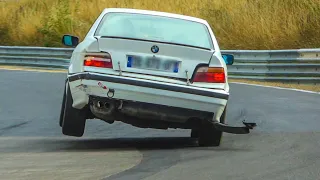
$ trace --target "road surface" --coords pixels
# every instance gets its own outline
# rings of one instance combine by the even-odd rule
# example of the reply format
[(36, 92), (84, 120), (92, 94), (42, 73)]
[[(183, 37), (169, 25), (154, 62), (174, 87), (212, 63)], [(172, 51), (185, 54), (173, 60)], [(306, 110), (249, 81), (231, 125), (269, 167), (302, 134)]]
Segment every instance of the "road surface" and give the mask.
[(313, 180), (320, 178), (320, 135), (319, 131), (320, 123), (320, 95), (308, 93), (277, 89), (236, 84), (231, 84), (231, 95), (228, 107), (227, 120), (229, 124), (239, 125), (243, 119), (257, 123), (258, 127), (250, 135), (235, 135), (225, 134), (221, 147), (207, 148), (197, 147), (195, 141), (189, 138), (190, 130), (164, 130), (141, 129), (121, 123), (108, 124), (97, 120), (91, 120), (87, 122), (84, 138), (74, 138), (63, 136), (58, 124), (58, 120), (62, 98), (64, 80), (66, 75), (62, 73), (0, 70), (0, 179), (101, 179), (114, 180), (118, 179), (133, 180), (181, 179), (186, 180), (203, 179), (264, 180), (268, 179)]

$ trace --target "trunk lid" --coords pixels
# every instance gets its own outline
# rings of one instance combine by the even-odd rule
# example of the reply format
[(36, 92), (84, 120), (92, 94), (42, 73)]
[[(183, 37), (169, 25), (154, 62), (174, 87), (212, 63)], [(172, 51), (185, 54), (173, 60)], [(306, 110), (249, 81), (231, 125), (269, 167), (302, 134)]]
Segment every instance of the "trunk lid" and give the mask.
[[(172, 44), (160, 42), (154, 42), (139, 40), (132, 40), (116, 38), (98, 38), (98, 48), (100, 52), (106, 52), (111, 55), (113, 66), (113, 70), (102, 68), (86, 68), (87, 71), (109, 74), (118, 75), (120, 74), (119, 67), (120, 66), (122, 76), (164, 82), (172, 84), (178, 84), (187, 85), (187, 78), (186, 71), (188, 71), (188, 78), (191, 79), (196, 68), (200, 65), (208, 65), (210, 62), (210, 66), (215, 67), (223, 67), (219, 59), (215, 57), (213, 50)], [(153, 57), (161, 62), (178, 62), (178, 70), (174, 72), (173, 69), (169, 70), (143, 67), (137, 67), (132, 63), (131, 67), (128, 66), (128, 57), (136, 57), (152, 61)], [(225, 84), (223, 83), (194, 83), (190, 86), (218, 89), (223, 89)], [(159, 47), (159, 52), (154, 54), (151, 50), (151, 47), (155, 45)]]
[(136, 40), (113, 38), (98, 38), (99, 47), (99, 51), (107, 52), (111, 55), (113, 63), (113, 69), (119, 72), (119, 65), (122, 72), (134, 73), (155, 76), (166, 77), (171, 78), (186, 79), (186, 70), (190, 79), (196, 67), (200, 64), (209, 64), (213, 51), (208, 49), (197, 48), (180, 45), (170, 44), (158, 42), (152, 42), (140, 40)]

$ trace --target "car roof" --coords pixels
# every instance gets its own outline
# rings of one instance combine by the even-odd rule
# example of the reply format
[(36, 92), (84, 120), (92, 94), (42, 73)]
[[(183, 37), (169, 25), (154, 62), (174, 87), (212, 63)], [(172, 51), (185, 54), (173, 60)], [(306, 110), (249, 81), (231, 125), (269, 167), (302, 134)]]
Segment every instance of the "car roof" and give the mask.
[(118, 8), (105, 8), (103, 12), (104, 14), (113, 12), (124, 13), (134, 13), (139, 14), (154, 15), (168, 17), (182, 19), (186, 20), (193, 21), (205, 24), (208, 24), (206, 20), (194, 17), (183, 15), (171, 13), (157, 11), (145, 10), (136, 9)]

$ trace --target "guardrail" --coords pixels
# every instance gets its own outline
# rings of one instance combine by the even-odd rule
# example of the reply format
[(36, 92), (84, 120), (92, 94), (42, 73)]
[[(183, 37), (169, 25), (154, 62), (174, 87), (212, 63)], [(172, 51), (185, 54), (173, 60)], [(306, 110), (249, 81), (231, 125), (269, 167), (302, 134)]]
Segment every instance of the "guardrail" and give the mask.
[[(228, 66), (229, 77), (236, 79), (247, 79), (269, 81), (304, 83), (309, 83), (320, 84), (320, 49), (301, 49), (297, 50), (224, 50), (221, 52), (235, 55), (235, 62), (232, 66)], [(33, 66), (55, 68), (67, 68), (68, 66), (70, 57), (73, 50), (72, 48), (56, 48), (32, 47), (0, 46), (0, 64), (5, 65)]]
[(70, 59), (73, 49), (71, 48), (57, 48), (35, 47), (28, 47), (4, 46), (0, 46), (0, 64), (3, 65), (8, 65), (31, 66), (41, 67), (58, 68), (67, 68), (69, 64)]
[(222, 53), (229, 53), (235, 55), (235, 61), (234, 65), (228, 67), (229, 77), (239, 79), (251, 79), (256, 80), (275, 81), (286, 82), (305, 83), (309, 83), (320, 84), (320, 49), (301, 49), (297, 50), (226, 50)]

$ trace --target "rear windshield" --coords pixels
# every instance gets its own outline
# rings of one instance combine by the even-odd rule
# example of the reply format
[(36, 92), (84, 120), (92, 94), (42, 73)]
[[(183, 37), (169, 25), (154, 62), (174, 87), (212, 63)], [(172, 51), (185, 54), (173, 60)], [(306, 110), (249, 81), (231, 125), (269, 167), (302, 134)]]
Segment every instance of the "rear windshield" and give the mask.
[(144, 40), (157, 41), (178, 44), (186, 45), (204, 48), (209, 49), (213, 49), (212, 42), (208, 29), (204, 24), (192, 21), (166, 17), (150, 15), (139, 14), (125, 13), (108, 13), (102, 20), (95, 34), (97, 36), (108, 36), (124, 38), (140, 39)]

